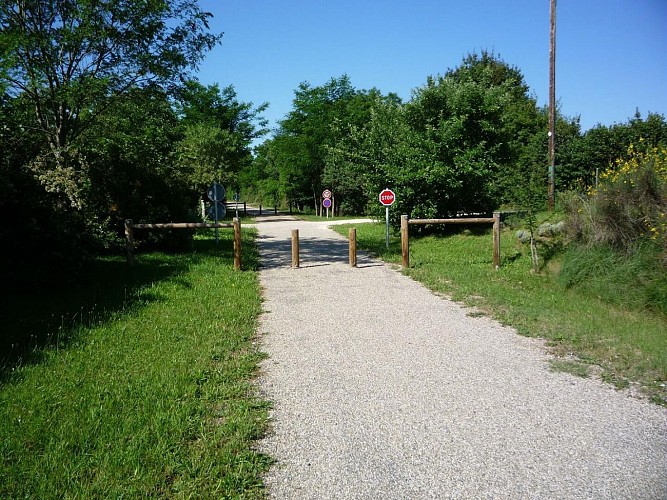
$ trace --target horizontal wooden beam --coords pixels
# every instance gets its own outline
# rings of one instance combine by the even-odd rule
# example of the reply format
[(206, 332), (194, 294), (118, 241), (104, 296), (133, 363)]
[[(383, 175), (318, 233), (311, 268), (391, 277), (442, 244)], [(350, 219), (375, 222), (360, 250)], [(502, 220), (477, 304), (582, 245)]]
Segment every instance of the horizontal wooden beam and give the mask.
[(453, 218), (449, 219), (408, 219), (408, 224), (413, 225), (440, 224), (459, 224), (494, 223), (495, 218)]
[(197, 228), (230, 228), (234, 227), (233, 224), (227, 223), (165, 223), (159, 223), (153, 224), (143, 223), (141, 224), (132, 224), (133, 228), (138, 229), (166, 229)]

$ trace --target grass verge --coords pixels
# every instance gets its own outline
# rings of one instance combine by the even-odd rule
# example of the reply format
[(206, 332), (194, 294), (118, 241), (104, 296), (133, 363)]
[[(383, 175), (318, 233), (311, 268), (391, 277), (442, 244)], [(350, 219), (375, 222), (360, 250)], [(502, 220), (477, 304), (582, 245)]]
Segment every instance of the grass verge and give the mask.
[[(502, 268), (496, 272), (492, 267), (492, 240), (491, 231), (461, 231), (457, 235), (414, 237), (410, 240), (410, 268), (405, 272), (430, 288), (487, 314), (525, 335), (545, 338), (553, 354), (571, 360), (566, 364), (570, 372), (574, 365), (572, 358), (593, 368), (603, 379), (621, 387), (636, 385), (655, 402), (664, 404), (667, 399), (667, 320), (663, 315), (624, 308), (621, 304), (610, 304), (583, 290), (567, 287), (558, 280), (557, 263), (552, 262), (542, 274), (531, 273), (530, 251), (518, 243), (509, 230), (501, 234)], [(385, 228), (383, 224), (357, 224), (357, 245), (388, 262), (401, 264), (400, 238), (392, 235), (389, 250), (385, 246)], [(349, 226), (335, 226), (335, 230), (345, 235)]]
[[(106, 498), (177, 497), (197, 498), (262, 497), (261, 475), (271, 461), (252, 447), (266, 427), (268, 404), (258, 398), (251, 380), (261, 356), (254, 344), (260, 301), (258, 278), (254, 271), (235, 272), (232, 267), (231, 232), (221, 231), (222, 243), (218, 249), (210, 238), (195, 241), (195, 252), (177, 255), (155, 253), (138, 256), (135, 269), (129, 273), (121, 259), (100, 259), (85, 284), (53, 294), (9, 297), (4, 316), (9, 325), (18, 324), (27, 329), (22, 334), (12, 327), (13, 353), (6, 354), (0, 396), (0, 498)], [(244, 268), (256, 266), (257, 256), (250, 229), (244, 230)], [(24, 318), (26, 299), (30, 300), (32, 317)], [(68, 310), (62, 317), (54, 319), (54, 311)]]

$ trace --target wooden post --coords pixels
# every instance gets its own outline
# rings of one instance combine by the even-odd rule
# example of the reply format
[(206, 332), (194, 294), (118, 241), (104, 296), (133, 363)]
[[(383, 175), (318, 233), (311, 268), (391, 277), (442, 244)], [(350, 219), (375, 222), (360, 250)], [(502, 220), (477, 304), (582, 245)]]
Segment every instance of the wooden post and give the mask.
[(356, 228), (349, 228), (349, 264), (353, 267), (357, 267), (356, 244)]
[(500, 212), (493, 212), (493, 220), (494, 218), (493, 227), (493, 265), (496, 270), (500, 268), (501, 261), (500, 240)]
[(247, 203), (248, 202), (244, 201), (243, 206), (243, 215), (246, 216), (247, 216)]
[(402, 265), (403, 269), (409, 268), (409, 232), (408, 215), (401, 215), (401, 230), (400, 228), (401, 236)]
[(262, 213), (262, 205), (260, 202), (259, 207), (259, 214), (261, 217)]
[(241, 270), (241, 259), (242, 255), (241, 248), (241, 223), (239, 218), (235, 217), (233, 220), (234, 236), (234, 270)]
[(128, 265), (133, 266), (134, 262), (133, 249), (134, 245), (133, 230), (133, 219), (126, 219), (124, 224), (125, 228), (126, 246), (126, 256)]
[(274, 215), (277, 215), (277, 206), (274, 206)]
[(292, 232), (291, 244), (292, 252), (292, 263), (291, 268), (298, 268), (300, 264), (299, 259), (299, 229), (293, 229)]

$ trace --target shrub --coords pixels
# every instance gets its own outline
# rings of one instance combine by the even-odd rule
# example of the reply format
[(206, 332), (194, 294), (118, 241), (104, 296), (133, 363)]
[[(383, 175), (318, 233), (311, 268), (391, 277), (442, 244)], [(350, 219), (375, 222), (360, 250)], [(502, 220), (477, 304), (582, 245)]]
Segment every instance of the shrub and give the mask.
[(645, 148), (641, 140), (638, 147), (630, 145), (626, 159), (618, 160), (601, 174), (598, 186), (590, 190), (586, 196), (573, 196), (565, 203), (569, 216), (568, 227), (570, 236), (579, 243), (589, 246), (604, 244), (624, 253), (633, 253), (644, 240), (652, 240), (662, 251), (663, 264), (667, 265), (667, 148)]
[(574, 242), (567, 251), (559, 278), (566, 287), (580, 287), (609, 302), (636, 310), (652, 310), (667, 315), (667, 149), (647, 148), (640, 142), (638, 147), (630, 146), (627, 157), (614, 163), (601, 175), (599, 184), (585, 195), (573, 195), (564, 200), (568, 218), (567, 229)]

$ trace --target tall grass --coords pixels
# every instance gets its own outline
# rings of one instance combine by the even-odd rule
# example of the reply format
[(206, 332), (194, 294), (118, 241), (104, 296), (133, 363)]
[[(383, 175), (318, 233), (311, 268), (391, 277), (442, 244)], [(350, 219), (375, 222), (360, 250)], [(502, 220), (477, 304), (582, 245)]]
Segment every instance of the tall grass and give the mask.
[(659, 257), (660, 250), (651, 241), (645, 241), (632, 255), (617, 251), (608, 246), (586, 247), (571, 245), (564, 255), (562, 268), (558, 281), (567, 288), (577, 288), (580, 292), (601, 298), (605, 301), (617, 307), (638, 311), (656, 312), (667, 317), (667, 271)]
[[(596, 294), (579, 287), (568, 287), (558, 279), (559, 262), (553, 260), (543, 273), (531, 272), (530, 249), (525, 245), (520, 245), (510, 231), (503, 231), (501, 236), (502, 266), (497, 272), (492, 267), (492, 237), (489, 231), (462, 231), (456, 235), (412, 237), (410, 241), (410, 268), (405, 272), (430, 288), (476, 308), (513, 327), (525, 335), (546, 338), (554, 355), (575, 356), (583, 363), (596, 366), (603, 378), (623, 387), (636, 382), (651, 397), (659, 402), (667, 400), (667, 316), (637, 309), (622, 301), (615, 304), (607, 302)], [(380, 224), (356, 225), (358, 245), (390, 262), (400, 264), (400, 239), (392, 237), (389, 250), (384, 248), (384, 226)], [(335, 226), (336, 231), (346, 234), (346, 226)]]
[[(260, 305), (258, 281), (254, 271), (235, 272), (231, 260), (231, 236), (224, 233), (221, 248), (215, 248), (211, 241), (196, 241), (196, 252), (178, 255), (152, 254), (139, 256), (135, 271), (126, 270), (120, 259), (104, 259), (96, 271), (98, 280), (77, 291), (65, 290), (52, 302), (38, 294), (31, 304), (34, 316), (40, 316), (42, 299), (47, 316), (23, 322), (33, 328), (52, 329), (20, 356), (6, 356), (5, 376), (0, 389), (0, 498), (107, 498), (182, 497), (205, 498), (258, 497), (262, 495), (261, 475), (271, 460), (253, 449), (254, 440), (261, 436), (266, 424), (267, 403), (258, 398), (251, 381), (261, 356), (253, 342)], [(90, 320), (66, 317), (59, 326), (51, 318), (62, 299), (86, 296), (87, 288), (91, 297), (104, 303), (103, 312), (90, 314)], [(253, 240), (244, 229), (245, 268), (257, 262)], [(14, 346), (22, 339), (14, 330)]]

